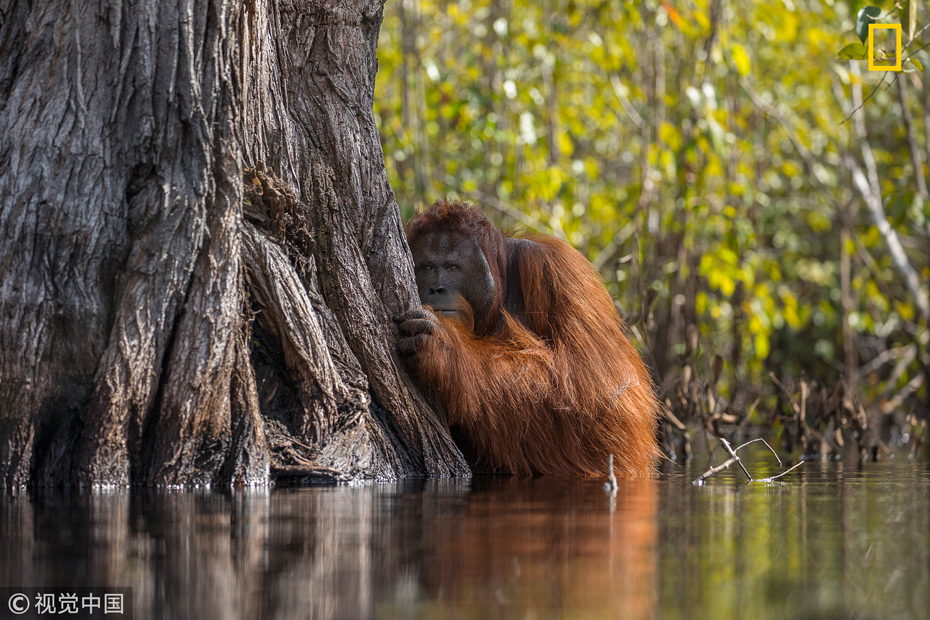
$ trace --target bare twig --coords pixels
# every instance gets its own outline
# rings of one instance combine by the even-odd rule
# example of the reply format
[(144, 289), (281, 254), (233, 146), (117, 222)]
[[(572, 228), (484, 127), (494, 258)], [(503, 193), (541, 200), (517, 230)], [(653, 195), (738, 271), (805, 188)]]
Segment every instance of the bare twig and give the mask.
[(884, 208), (876, 162), (867, 135), (864, 114), (860, 111), (863, 105), (859, 65), (851, 61), (850, 68), (853, 79), (852, 88), (853, 104), (859, 104), (851, 114), (866, 170), (864, 171), (857, 161), (850, 156), (844, 157), (844, 162), (851, 173), (855, 184), (861, 193), (875, 225), (879, 229), (898, 271), (903, 278), (907, 288), (914, 298), (921, 315), (925, 321), (930, 321), (930, 298), (925, 287), (920, 284), (921, 279), (905, 253), (896, 230), (889, 223)]
[(704, 481), (710, 477), (723, 470), (726, 469), (735, 462), (739, 461), (739, 457), (732, 457), (718, 466), (712, 467), (693, 482), (694, 486), (699, 486), (703, 485)]
[(890, 72), (886, 71), (883, 75), (881, 80), (867, 97), (858, 104), (853, 110), (840, 124), (844, 124), (853, 118), (853, 115), (861, 109), (875, 94), (882, 86), (884, 84), (885, 80)]
[(661, 410), (667, 421), (669, 421), (674, 427), (680, 431), (685, 432), (687, 431), (687, 426), (678, 419), (674, 414), (671, 409), (669, 405), (663, 402), (661, 405)]
[(908, 357), (913, 360), (917, 352), (917, 347), (915, 343), (910, 344), (886, 350), (880, 353), (871, 361), (860, 368), (859, 373), (863, 377), (876, 371), (884, 364), (896, 359), (904, 357)]
[(912, 115), (910, 109), (907, 104), (907, 81), (903, 79), (897, 81), (898, 87), (899, 104), (901, 108), (903, 124), (914, 169), (914, 175), (918, 192), (924, 200), (930, 201), (930, 195), (923, 169), (924, 167), (921, 158), (920, 148), (915, 133), (915, 128)]
[[(564, 240), (564, 233), (554, 229), (542, 221), (525, 214), (517, 208), (493, 196), (476, 189), (468, 192), (475, 196), (485, 204), (525, 226), (530, 230), (543, 234), (553, 235)], [(449, 175), (442, 177), (431, 177), (434, 181), (442, 183), (453, 190), (458, 190), (458, 184), (455, 178)]]
[(614, 93), (622, 108), (636, 126), (641, 129), (646, 126), (646, 122), (636, 110), (625, 94), (623, 86), (618, 75), (610, 75), (610, 82)]
[[(902, 406), (905, 401), (910, 395), (918, 390), (924, 384), (924, 374), (917, 375), (902, 388), (899, 393), (881, 405), (880, 410), (883, 414), (887, 415), (893, 412), (897, 409)], [(883, 450), (890, 454), (890, 450), (887, 447), (883, 446)]]
[(875, 19), (875, 21), (880, 22), (887, 19), (891, 16), (898, 10), (902, 7), (902, 2), (899, 1), (886, 13), (882, 15)]
[(784, 394), (788, 398), (789, 404), (792, 408), (793, 411), (797, 411), (797, 405), (791, 401), (792, 392), (777, 378), (773, 372), (769, 372), (769, 377), (773, 382)]
[[(913, 38), (904, 45), (904, 52), (912, 44), (926, 31), (930, 28), (930, 24), (927, 24), (917, 32), (915, 34)], [(930, 42), (916, 49), (908, 54), (908, 58), (912, 57), (915, 54), (930, 45)]]
[(760, 482), (769, 482), (781, 477), (789, 473), (804, 464), (804, 461), (799, 461), (799, 462), (787, 470), (775, 476), (774, 476), (760, 480)]
[(613, 515), (616, 509), (616, 500), (618, 488), (617, 480), (614, 471), (614, 464), (613, 466), (614, 457), (612, 453), (608, 457), (608, 480), (603, 486), (604, 491), (608, 499), (608, 510), (611, 515)]
[[(724, 463), (710, 468), (692, 483), (696, 486), (702, 486), (708, 478), (723, 470), (729, 468), (733, 463), (738, 463), (747, 477), (750, 484), (754, 480), (745, 467), (737, 453), (737, 451), (751, 444), (759, 441), (763, 442), (766, 446), (775, 456), (780, 466), (784, 465), (774, 450), (764, 439), (760, 438), (754, 439), (744, 443), (734, 449), (727, 440), (722, 437), (717, 437), (726, 451), (731, 456)], [(788, 473), (800, 465), (799, 463), (776, 476), (764, 479), (761, 481), (770, 481), (780, 477)]]
[(738, 446), (735, 450), (737, 451), (753, 443), (761, 441), (772, 453), (774, 455), (780, 466), (784, 466), (781, 460), (773, 448), (762, 438), (756, 438)]
[(754, 479), (752, 477), (749, 473), (727, 440), (721, 437), (719, 439), (723, 446), (726, 451), (730, 454), (731, 458), (735, 458), (737, 463), (738, 463), (750, 482)]
[(712, 467), (692, 483), (698, 487), (703, 484), (706, 479), (722, 470), (729, 468), (734, 463), (739, 463), (750, 482), (753, 480), (751, 476), (742, 464), (740, 459), (727, 440), (722, 437), (717, 438), (731, 457), (720, 466)]
[(758, 108), (765, 114), (775, 119), (787, 134), (789, 139), (792, 143), (804, 161), (811, 176), (814, 180), (820, 184), (820, 180), (813, 171), (814, 159), (812, 154), (803, 141), (798, 133), (779, 108), (778, 104), (771, 106), (765, 103), (762, 98), (747, 78), (740, 78), (739, 83), (754, 105)]
[(609, 454), (608, 459), (608, 479), (604, 486), (605, 493), (606, 492), (615, 494), (618, 488), (618, 485), (614, 470), (614, 458), (613, 454)]

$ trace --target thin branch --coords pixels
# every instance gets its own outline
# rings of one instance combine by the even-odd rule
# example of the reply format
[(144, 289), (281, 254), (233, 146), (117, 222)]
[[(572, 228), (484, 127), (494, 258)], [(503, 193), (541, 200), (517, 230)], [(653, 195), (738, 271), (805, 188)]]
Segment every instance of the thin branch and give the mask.
[[(470, 193), (474, 195), (484, 203), (515, 220), (519, 222), (531, 230), (541, 234), (551, 234), (564, 239), (564, 232), (560, 235), (560, 231), (556, 230), (539, 220), (532, 218), (525, 214), (515, 207), (479, 190), (472, 190)], [(437, 177), (433, 177), (433, 180), (442, 183), (453, 190), (458, 191), (458, 185), (456, 179), (448, 175), (442, 178)]]
[[(719, 472), (730, 467), (733, 463), (738, 463), (747, 477), (749, 483), (754, 482), (754, 480), (745, 467), (737, 453), (737, 451), (753, 443), (761, 441), (772, 452), (781, 467), (784, 465), (773, 448), (762, 438), (757, 438), (746, 442), (734, 449), (726, 439), (722, 437), (717, 438), (730, 456), (725, 462), (717, 466), (713, 466), (692, 482), (696, 486), (702, 486), (707, 479)], [(771, 481), (788, 473), (801, 464), (801, 462), (779, 475), (761, 480), (762, 481)], [(607, 483), (605, 484), (605, 491), (609, 491)]]
[(687, 432), (687, 426), (678, 419), (671, 410), (670, 406), (663, 402), (660, 404), (661, 411), (664, 416), (674, 427), (680, 431)]
[(735, 458), (738, 463), (750, 482), (754, 479), (752, 477), (748, 471), (742, 463), (741, 459), (737, 455), (727, 440), (721, 437), (719, 439), (723, 446), (726, 451), (730, 454), (731, 458)]
[(705, 480), (719, 472), (730, 467), (735, 462), (739, 461), (739, 457), (732, 457), (722, 464), (718, 466), (712, 467), (693, 482), (694, 486), (702, 486)]
[(898, 87), (899, 102), (901, 109), (905, 133), (914, 169), (914, 174), (918, 192), (925, 201), (930, 201), (930, 195), (924, 173), (924, 166), (921, 157), (920, 149), (915, 134), (915, 129), (912, 115), (910, 109), (907, 104), (907, 81), (903, 79), (897, 81)]
[(768, 106), (749, 82), (747, 78), (740, 78), (739, 83), (752, 102), (757, 107), (765, 114), (774, 118), (786, 132), (790, 140), (807, 166), (808, 171), (815, 180), (819, 183), (819, 179), (813, 172), (813, 157), (810, 151), (806, 146), (797, 132), (788, 122), (784, 117), (781, 111), (776, 107)]
[(614, 93), (622, 108), (636, 127), (641, 129), (646, 126), (646, 122), (638, 113), (629, 100), (624, 92), (624, 88), (617, 75), (611, 75), (609, 80), (611, 84)]
[[(930, 23), (929, 23), (915, 33), (914, 37), (904, 45), (904, 51), (926, 31), (930, 28)], [(912, 57), (916, 53), (927, 47), (930, 43), (928, 43), (908, 54), (908, 58)]]
[(898, 297), (892, 293), (882, 274), (882, 271), (873, 257), (861, 240), (860, 235), (854, 233), (851, 237), (857, 249), (858, 254), (869, 270), (874, 281), (884, 296), (888, 299), (895, 299)]
[(592, 262), (596, 269), (600, 270), (617, 251), (634, 233), (635, 229), (631, 222), (620, 230), (602, 250), (598, 254)]
[[(844, 157), (844, 162), (852, 174), (853, 180), (863, 197), (874, 222), (885, 242), (891, 256), (909, 291), (913, 296), (921, 315), (926, 321), (930, 321), (930, 297), (920, 283), (920, 278), (905, 253), (896, 230), (889, 224), (884, 208), (876, 162), (867, 135), (864, 116), (861, 103), (850, 116), (856, 120), (854, 124), (866, 170), (864, 173), (858, 162), (850, 156)], [(859, 67), (855, 62), (851, 62), (850, 68), (853, 77), (852, 92), (854, 105), (862, 96)]]
[(875, 21), (880, 21), (884, 20), (888, 18), (896, 11), (902, 8), (902, 3), (903, 2), (899, 1), (886, 13), (875, 19)]
[(608, 479), (604, 486), (604, 491), (611, 493), (617, 493), (618, 485), (614, 470), (614, 456), (611, 452), (608, 457)]
[(791, 396), (793, 395), (791, 391), (775, 376), (774, 372), (769, 371), (769, 375), (770, 379), (774, 382), (777, 387), (782, 391), (789, 400), (789, 405), (790, 403), (793, 409), (797, 406), (790, 401)]
[[(873, 221), (883, 238), (894, 262), (904, 281), (906, 287), (913, 296), (920, 314), (926, 319), (930, 321), (930, 303), (926, 292), (921, 285), (919, 276), (907, 257), (896, 231), (887, 220), (881, 198), (877, 193), (877, 182), (874, 188), (856, 160), (848, 156), (843, 161), (852, 174), (853, 181), (865, 200)], [(877, 179), (873, 160), (869, 168), (869, 176), (873, 176)], [(863, 147), (864, 153), (869, 151)]]
[(795, 469), (803, 465), (805, 461), (799, 461), (799, 462), (787, 470), (775, 476), (769, 477), (770, 478), (761, 479), (760, 482), (770, 482), (775, 480), (789, 473)]
[(773, 448), (762, 438), (757, 438), (744, 443), (734, 450), (738, 451), (744, 447), (756, 442), (762, 442), (772, 453), (774, 455), (780, 466), (784, 466), (781, 460)]
[(913, 353), (916, 354), (917, 346), (914, 342), (910, 344), (886, 350), (880, 353), (869, 362), (860, 368), (859, 372), (860, 376), (866, 376), (876, 371), (883, 365), (888, 362)]
[(703, 484), (706, 479), (722, 470), (729, 468), (734, 463), (739, 463), (749, 482), (752, 482), (753, 478), (742, 464), (740, 459), (727, 440), (721, 436), (717, 438), (731, 457), (720, 466), (712, 467), (692, 483), (698, 487)]
[[(867, 97), (856, 107), (852, 111), (840, 124), (844, 124), (851, 119), (852, 119), (854, 114), (863, 108), (865, 104), (871, 99), (883, 84), (890, 72), (886, 71), (883, 75), (881, 80)], [(894, 78), (897, 79), (896, 73)], [(855, 60), (850, 62), (856, 62)]]
[[(899, 393), (881, 405), (880, 411), (886, 415), (891, 413), (903, 405), (904, 401), (913, 393), (917, 391), (924, 384), (924, 374), (917, 374), (910, 382), (904, 386)], [(886, 449), (887, 452), (891, 451)]]

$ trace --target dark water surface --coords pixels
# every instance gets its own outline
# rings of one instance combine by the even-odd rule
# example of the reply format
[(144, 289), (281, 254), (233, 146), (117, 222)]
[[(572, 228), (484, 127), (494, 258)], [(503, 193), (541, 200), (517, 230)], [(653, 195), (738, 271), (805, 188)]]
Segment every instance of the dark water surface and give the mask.
[[(470, 481), (425, 481), (353, 487), (236, 492), (39, 493), (0, 497), (0, 586), (86, 586), (131, 587), (135, 618), (213, 619), (290, 618), (636, 619), (641, 618), (930, 618), (930, 472), (925, 461), (898, 459), (875, 463), (814, 462), (776, 482), (746, 485), (738, 472), (725, 472), (698, 489), (690, 484), (708, 465), (703, 458), (651, 480), (623, 480), (612, 508), (598, 480), (477, 478)], [(760, 455), (749, 465), (755, 476), (774, 475), (771, 458)]]

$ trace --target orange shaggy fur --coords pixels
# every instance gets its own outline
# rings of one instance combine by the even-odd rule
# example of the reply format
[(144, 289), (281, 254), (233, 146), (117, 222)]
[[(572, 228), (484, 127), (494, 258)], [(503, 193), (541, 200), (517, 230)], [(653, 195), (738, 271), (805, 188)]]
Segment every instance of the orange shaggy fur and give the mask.
[[(614, 455), (617, 474), (640, 475), (650, 474), (658, 452), (654, 436), (657, 405), (647, 369), (624, 333), (624, 326), (596, 270), (577, 250), (557, 239), (543, 236), (529, 237), (510, 254), (505, 237), (479, 209), (463, 203), (439, 202), (407, 224), (408, 238), (412, 246), (419, 235), (434, 231), (468, 232), (484, 252), (498, 291), (490, 317), (474, 332), (461, 321), (437, 316), (438, 327), (417, 357), (416, 371), (421, 381), (434, 387), (444, 405), (450, 426), (456, 426), (468, 437), (479, 469), (523, 475), (542, 474), (596, 476), (605, 474), (608, 453)], [(516, 285), (522, 293), (522, 307), (508, 307), (508, 290)]]

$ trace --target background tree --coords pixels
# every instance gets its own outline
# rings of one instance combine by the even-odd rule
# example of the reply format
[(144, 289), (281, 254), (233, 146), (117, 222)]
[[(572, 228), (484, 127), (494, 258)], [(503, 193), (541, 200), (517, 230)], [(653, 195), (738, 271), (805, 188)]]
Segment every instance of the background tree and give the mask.
[[(789, 446), (802, 442), (808, 451), (839, 451), (843, 429), (887, 426), (882, 440), (915, 438), (929, 415), (930, 356), (925, 311), (930, 268), (930, 199), (925, 195), (930, 124), (930, 15), (927, 2), (882, 3), (880, 22), (915, 24), (904, 29), (904, 73), (866, 72), (865, 62), (839, 58), (839, 51), (854, 41), (858, 3), (806, 0), (782, 2), (710, 0), (619, 2), (596, 0), (469, 0), (453, 3), (407, 0), (388, 4), (379, 55), (383, 73), (376, 86), (376, 108), (391, 184), (404, 211), (452, 192), (484, 203), (502, 223), (562, 236), (583, 251), (601, 271), (643, 345), (665, 400), (679, 418), (713, 427), (730, 422), (775, 425)], [(807, 407), (802, 407), (802, 380), (807, 387)]]
[(123, 3), (46, 0), (0, 5), (0, 341), (0, 485), (14, 488), (28, 483), (93, 485), (218, 483), (263, 484), (270, 475), (335, 478), (467, 473), (467, 468), (441, 422), (415, 390), (395, 356), (389, 316), (418, 302), (396, 204), (387, 179), (371, 107), (382, 2), (180, 0), (168, 3), (145, 0)]

